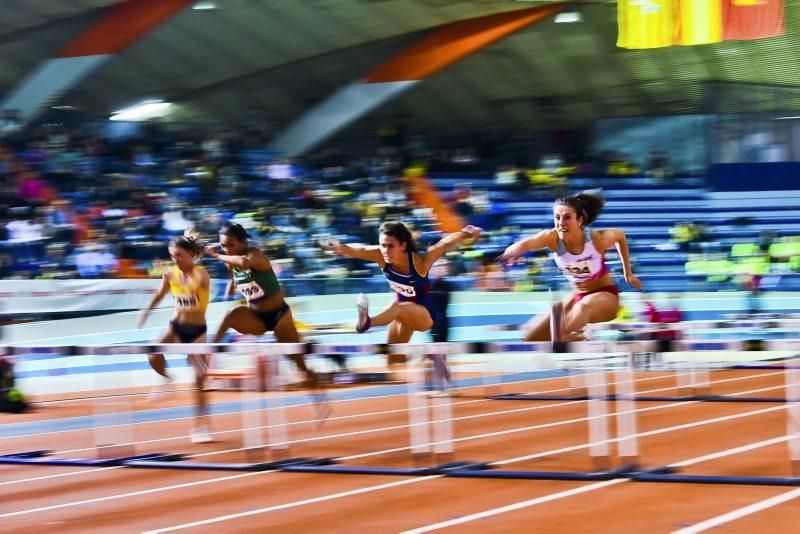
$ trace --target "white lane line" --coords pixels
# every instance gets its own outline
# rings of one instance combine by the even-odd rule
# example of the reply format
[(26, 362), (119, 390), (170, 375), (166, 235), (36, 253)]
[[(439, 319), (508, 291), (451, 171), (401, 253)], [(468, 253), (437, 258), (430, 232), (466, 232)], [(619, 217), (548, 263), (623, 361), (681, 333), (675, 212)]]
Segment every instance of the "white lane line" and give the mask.
[[(450, 418), (445, 421), (455, 421), (464, 420), (555, 408), (576, 404), (580, 404), (586, 401), (567, 401), (550, 404), (525, 407)], [(375, 433), (391, 430), (398, 430), (407, 428), (411, 425), (405, 424), (370, 429), (291, 440), (274, 445), (288, 445)], [(532, 430), (582, 422), (594, 419), (582, 417), (573, 419), (513, 429), (502, 432), (511, 433)], [(700, 401), (683, 402), (638, 409), (635, 412), (644, 412), (699, 403)], [(246, 448), (235, 448), (192, 455), (192, 458), (203, 457), (242, 451)], [(403, 409), (374, 412), (370, 414), (358, 414), (347, 416), (341, 416), (342, 419), (360, 417), (367, 415), (381, 415), (387, 413), (407, 411), (404, 407)], [(767, 388), (763, 388), (737, 393), (736, 395), (750, 394), (775, 389), (782, 389), (783, 385)], [(169, 441), (175, 439), (185, 439), (184, 436), (179, 438), (161, 438), (125, 444), (123, 445)], [(348, 459), (361, 458), (385, 454), (387, 451), (376, 451), (348, 457)], [(84, 448), (64, 451), (59, 452), (62, 454), (94, 450), (94, 448)], [(486, 399), (478, 399), (453, 404), (468, 404), (480, 402), (486, 402)], [(651, 393), (674, 388), (670, 387), (643, 391), (642, 393)], [(463, 438), (457, 438), (452, 441), (457, 441), (476, 439), (481, 436), (471, 436)], [(538, 392), (544, 394), (569, 390), (569, 388)], [(236, 429), (213, 433), (217, 434), (238, 432), (242, 429)], [(409, 447), (400, 447), (392, 451), (401, 451)], [(492, 432), (489, 436), (500, 435)], [(258, 428), (271, 428), (266, 425)], [(726, 380), (738, 380), (742, 378), (728, 379)], [(309, 420), (309, 423), (317, 420)]]
[[(604, 488), (621, 483), (626, 481), (626, 479), (616, 479), (597, 483), (543, 496), (536, 498), (460, 517), (452, 520), (441, 522), (410, 530), (404, 531), (401, 534), (420, 534), (469, 522), (541, 504)], [(161, 532), (165, 532), (178, 529), (174, 527), (170, 529), (151, 531), (152, 533)]]
[[(0, 440), (43, 436), (71, 432), (84, 432), (91, 429), (83, 428), (34, 433), (11, 436), (0, 436)], [(407, 391), (376, 396), (369, 396), (346, 399), (333, 399), (331, 403), (341, 403), (397, 397), (406, 397)], [(158, 419), (160, 420), (134, 422), (133, 425), (150, 425), (176, 421), (193, 420), (194, 415), (185, 417)], [(330, 417), (325, 421), (350, 418), (362, 417), (407, 410), (407, 408), (336, 417)], [(554, 380), (565, 377), (559, 376), (509, 382), (503, 384), (513, 384)], [(175, 440), (186, 439), (185, 435), (136, 442), (132, 444), (151, 443), (168, 440)], [(483, 398), (456, 402), (452, 404), (467, 404), (489, 402), (495, 402), (491, 399)], [(293, 422), (288, 424), (301, 424), (305, 423), (314, 424), (320, 423), (320, 419), (311, 419), (303, 421)], [(287, 407), (288, 409), (302, 407), (314, 406), (314, 402), (306, 402)], [(38, 424), (54, 423), (65, 419), (49, 419), (33, 421)], [(553, 393), (569, 391), (569, 388), (561, 388), (538, 393)], [(59, 453), (79, 452), (93, 449), (88, 448), (60, 451)], [(470, 389), (478, 388), (482, 386), (462, 386), (454, 389)], [(241, 431), (241, 428), (228, 431), (221, 431), (213, 434), (220, 434)], [(217, 414), (214, 416), (236, 415), (242, 412), (240, 411), (223, 414)], [(185, 407), (183, 406), (160, 408), (154, 410), (165, 410)], [(368, 386), (365, 390), (383, 387), (386, 385)], [(647, 378), (642, 380), (656, 380), (665, 376)], [(257, 409), (250, 411), (265, 411), (273, 408)], [(120, 425), (107, 425), (103, 428), (112, 428)], [(151, 410), (141, 410), (134, 413), (145, 413)], [(306, 395), (306, 393), (298, 393), (294, 396)], [(81, 416), (81, 418), (92, 417), (89, 415)]]
[[(259, 473), (248, 473), (233, 476), (187, 483), (178, 485), (154, 488), (137, 492), (113, 495), (80, 501), (63, 503), (46, 507), (22, 510), (5, 514), (0, 514), (0, 518), (16, 516), (87, 504), (91, 504), (116, 499), (122, 499), (135, 496), (204, 484), (216, 481), (222, 481), (268, 473), (273, 473), (277, 471), (266, 471)], [(658, 434), (744, 417), (761, 413), (774, 411), (785, 408), (782, 406), (716, 418), (654, 430), (639, 434), (637, 436)], [(571, 450), (589, 448), (589, 443), (571, 447), (538, 453), (537, 455), (550, 455)], [(490, 433), (467, 437), (458, 438), (458, 442), (470, 439), (476, 439), (509, 433), (509, 431), (501, 431), (494, 433)], [(400, 449), (392, 449), (380, 452), (383, 454), (410, 448), (404, 447)], [(432, 479), (437, 477), (424, 477), (412, 480), (419, 482)], [(361, 493), (371, 491), (370, 487), (360, 489)], [(389, 486), (382, 484), (377, 488), (382, 489)], [(347, 460), (358, 457), (356, 456), (341, 458)], [(522, 457), (513, 461), (521, 461), (527, 457)], [(684, 405), (688, 403), (682, 402), (674, 405)], [(182, 526), (172, 527), (172, 529), (184, 528)], [(552, 425), (564, 424), (557, 421)], [(508, 459), (502, 463), (509, 463)]]
[(91, 474), (116, 469), (121, 469), (124, 467), (118, 466), (109, 467), (95, 468), (87, 470), (75, 471), (64, 473), (53, 474), (9, 481), (0, 482), (0, 486), (22, 483), (32, 482), (57, 478), (87, 474)]
[[(98, 468), (78, 471), (0, 482), (0, 486), (21, 483), (32, 482), (63, 477), (98, 473), (109, 470), (123, 468), (118, 466)], [(327, 420), (340, 420), (387, 414), (407, 411), (407, 408), (397, 409), (334, 417)], [(153, 443), (186, 439), (186, 436), (179, 436), (139, 441), (122, 445)], [(244, 447), (191, 455), (192, 458), (204, 457), (242, 451)], [(59, 451), (53, 454), (58, 455), (77, 452), (94, 451), (94, 447)], [(452, 404), (461, 405), (488, 402), (490, 399), (475, 399), (466, 401), (462, 401)], [(291, 422), (288, 425), (294, 425), (320, 422), (316, 419)], [(236, 429), (211, 433), (217, 435), (239, 432), (243, 429)], [(553, 393), (569, 390), (569, 387), (545, 391), (544, 393)], [(641, 380), (653, 380), (664, 377), (651, 377)], [(366, 400), (362, 399), (345, 399), (337, 402), (342, 402), (354, 400)], [(353, 457), (342, 458), (342, 460), (353, 459), (360, 457), (357, 455)], [(394, 450), (379, 451), (379, 453), (388, 453), (396, 451)], [(554, 378), (534, 379), (536, 380), (551, 380)], [(268, 424), (259, 428), (269, 428)], [(335, 437), (338, 435), (330, 435), (327, 437)], [(288, 443), (296, 443), (295, 440)]]
[[(119, 467), (112, 467), (50, 475), (22, 479), (0, 483), (0, 486), (18, 483), (31, 482), (53, 478), (100, 472), (111, 469), (119, 469)], [(579, 450), (586, 447), (583, 445), (578, 445), (541, 453), (533, 454), (501, 461), (493, 462), (493, 465), (500, 465), (533, 459), (549, 454), (554, 454)], [(345, 461), (388, 454), (408, 450), (409, 446), (395, 448), (352, 455), (339, 459)], [(243, 447), (192, 455), (191, 458), (197, 458), (243, 451)], [(683, 402), (638, 409), (637, 412), (657, 410), (697, 403), (696, 402)], [(524, 408), (519, 410), (530, 410), (551, 408), (580, 403), (584, 401), (567, 401), (567, 402)], [(402, 411), (407, 409), (400, 409), (381, 412), (374, 412), (370, 414), (357, 414), (339, 417), (342, 419)], [(527, 427), (522, 430), (535, 430), (564, 424), (563, 420), (558, 422)], [(348, 434), (335, 434), (304, 440), (289, 441), (288, 444), (329, 438), (342, 437)], [(176, 439), (185, 439), (185, 435), (178, 438), (163, 438), (143, 441), (135, 443), (152, 443), (162, 441), (170, 441)], [(466, 441), (494, 435), (490, 434), (487, 435), (477, 435), (457, 438), (453, 441)], [(71, 452), (95, 450), (92, 448), (61, 451), (59, 455)], [(457, 403), (461, 404), (468, 404), (480, 402), (486, 402), (486, 398)], [(379, 429), (366, 431), (357, 431), (355, 434), (378, 431), (382, 431), (393, 427), (383, 427)], [(734, 394), (743, 395), (763, 391), (759, 389)], [(568, 422), (586, 422), (589, 418), (578, 418)], [(570, 390), (568, 388), (539, 392), (544, 393)], [(641, 392), (649, 393), (672, 388), (662, 388)], [(492, 412), (478, 416), (486, 416), (505, 413), (503, 412)], [(231, 431), (215, 432), (218, 434), (241, 431), (236, 429)], [(664, 377), (649, 377), (640, 380), (653, 380)], [(740, 380), (748, 377), (731, 378), (724, 381)], [(405, 428), (405, 424), (399, 428)], [(309, 420), (308, 423), (316, 420)]]
[[(637, 433), (635, 437), (644, 437), (716, 423), (785, 409), (785, 404), (768, 408), (693, 422), (644, 432)], [(574, 423), (586, 422), (592, 419), (591, 417), (584, 417), (550, 423), (469, 436), (452, 439), (453, 442), (467, 441), (515, 433), (523, 431), (536, 430)], [(538, 458), (549, 454), (567, 452), (588, 448), (590, 444), (582, 444), (543, 453), (536, 453), (506, 460), (494, 461), (489, 464), (498, 466)], [(696, 404), (704, 401), (690, 401), (688, 402), (679, 402), (634, 410), (634, 413), (646, 412), (679, 407), (689, 404)], [(763, 388), (739, 393), (741, 395), (753, 393), (776, 388)], [(368, 453), (350, 457), (350, 459), (374, 456), (376, 453)], [(610, 438), (604, 441), (611, 444), (617, 442), (618, 438)], [(614, 417), (618, 413), (612, 412), (600, 417)], [(404, 450), (410, 447), (404, 447), (394, 450)], [(571, 401), (565, 404), (585, 401)], [(775, 386), (781, 388), (784, 386)]]
[(263, 513), (283, 510), (311, 504), (387, 489), (410, 484), (419, 483), (433, 479), (442, 477), (442, 475), (434, 475), (434, 476), (409, 479), (356, 489), (298, 501), (268, 507), (194, 522), (166, 528), (148, 531), (143, 534), (155, 534), (196, 527)]
[[(38, 481), (77, 475), (93, 474), (115, 469), (123, 468), (115, 465), (114, 467), (96, 468), (85, 470), (54, 474), (0, 482), (0, 486)], [(387, 414), (407, 411), (407, 408), (397, 409), (334, 417), (327, 420), (340, 420)], [(179, 436), (139, 441), (131, 443), (135, 445), (187, 439), (186, 436)], [(242, 451), (245, 448), (236, 448), (192, 455), (193, 458), (203, 457)], [(94, 451), (94, 447), (60, 451), (53, 454), (57, 455), (78, 452)], [(455, 402), (453, 405), (462, 405), (486, 402), (490, 399), (473, 399), (473, 400)], [(288, 425), (294, 425), (320, 422), (316, 419), (291, 422)], [(243, 429), (235, 429), (231, 430), (214, 432), (211, 434), (218, 435), (239, 432)], [(568, 388), (559, 388), (561, 389), (547, 390), (542, 393), (552, 393), (570, 390)], [(378, 452), (388, 454), (402, 449), (392, 449)], [(656, 380), (662, 377), (650, 377), (641, 380)], [(362, 399), (345, 399), (336, 402), (344, 402), (354, 400), (366, 400)], [(343, 458), (341, 460), (354, 459), (361, 456), (357, 455), (352, 457)], [(536, 379), (531, 381), (552, 380), (552, 378)], [(260, 428), (269, 428), (268, 424)]]
[(274, 473), (278, 471), (264, 471), (262, 472), (252, 472), (215, 478), (168, 486), (152, 488), (129, 493), (109, 495), (108, 496), (64, 503), (19, 511), (0, 514), (0, 518), (4, 518), (36, 513), (88, 504), (93, 504), (106, 501), (133, 497), (166, 491), (225, 481), (254, 476)]
[(742, 518), (792, 500), (796, 498), (800, 497), (800, 488), (796, 488), (790, 491), (732, 511), (709, 519), (691, 526), (675, 531), (674, 534), (696, 534)]
[[(418, 534), (457, 525), (557, 500), (627, 482), (630, 479), (615, 479), (552, 494), (473, 514), (452, 520), (426, 526), (406, 532)], [(385, 489), (392, 485), (383, 484), (376, 486), (370, 486), (347, 492), (317, 498), (298, 501), (221, 516), (150, 531), (145, 534), (152, 534), (168, 532), (221, 522), (233, 519), (306, 505), (328, 500)], [(711, 419), (690, 424), (664, 428), (644, 433), (650, 435), (657, 433), (663, 433), (746, 416), (752, 413), (748, 413)], [(577, 446), (539, 453), (541, 456), (589, 447), (590, 443)], [(421, 482), (441, 477), (438, 475), (434, 477), (423, 477), (414, 480)], [(687, 462), (699, 461), (709, 455), (689, 460)], [(714, 454), (719, 455), (726, 453), (727, 449)], [(766, 440), (760, 444), (769, 443), (775, 440)], [(757, 444), (751, 444), (747, 446), (754, 448)], [(770, 408), (765, 411), (774, 411), (776, 408)], [(509, 463), (508, 459), (501, 463)], [(522, 457), (526, 459), (532, 456)], [(502, 462), (493, 462), (497, 464)]]
[[(88, 429), (71, 429), (48, 432), (35, 433), (12, 436), (0, 436), (0, 440), (33, 437), (71, 432), (85, 431)], [(405, 397), (407, 393), (403, 392), (371, 397), (362, 397), (350, 399), (336, 399), (331, 402), (340, 403), (374, 399), (383, 399), (393, 397)], [(755, 379), (776, 374), (782, 374), (782, 372), (759, 374), (750, 375), (713, 381), (712, 385), (736, 381)], [(134, 425), (158, 424), (164, 422), (180, 421), (193, 419), (194, 415), (185, 417), (169, 418), (152, 421), (133, 422)], [(502, 385), (510, 385), (561, 379), (566, 376), (558, 376), (506, 382)], [(635, 382), (653, 381), (676, 376), (674, 372), (663, 375), (636, 379)], [(562, 388), (558, 389), (523, 393), (524, 394), (545, 394), (570, 391), (570, 388)], [(654, 393), (676, 389), (675, 385), (661, 388), (642, 391), (636, 394)], [(468, 404), (482, 402), (493, 402), (493, 399), (476, 399), (474, 400), (453, 402), (453, 405)], [(147, 440), (133, 443), (151, 443), (173, 439), (177, 440), (184, 439), (184, 435), (154, 440)], [(35, 420), (36, 423), (58, 422), (62, 419)], [(483, 387), (477, 384), (476, 386), (463, 386), (452, 389), (473, 389)], [(765, 391), (775, 388), (768, 388), (761, 390), (755, 390), (730, 395), (741, 395), (754, 392)], [(92, 449), (88, 448), (60, 451), (60, 453), (77, 452)], [(288, 424), (319, 423), (319, 420), (308, 420)], [(312, 402), (294, 405), (289, 408), (312, 406)], [(396, 410), (390, 410), (385, 412), (373, 412), (372, 415), (378, 415), (384, 413), (391, 413)], [(241, 429), (217, 432), (219, 434), (237, 431)], [(343, 417), (358, 417), (369, 414), (342, 416)], [(239, 412), (232, 412), (228, 414), (217, 414), (221, 415), (232, 415)], [(377, 385), (370, 388), (386, 387), (381, 385)], [(136, 413), (143, 413), (149, 410), (141, 410)], [(329, 421), (337, 418), (328, 418)], [(171, 409), (167, 407), (158, 409)], [(91, 417), (88, 415), (80, 417)], [(684, 404), (691, 404), (689, 401)]]

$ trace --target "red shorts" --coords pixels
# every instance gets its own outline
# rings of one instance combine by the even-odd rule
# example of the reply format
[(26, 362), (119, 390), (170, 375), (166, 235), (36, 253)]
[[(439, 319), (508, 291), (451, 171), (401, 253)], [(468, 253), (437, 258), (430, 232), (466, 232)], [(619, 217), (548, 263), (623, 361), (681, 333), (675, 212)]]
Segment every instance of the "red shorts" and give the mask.
[(614, 285), (607, 285), (593, 291), (582, 293), (577, 293), (573, 294), (573, 302), (577, 303), (585, 297), (592, 294), (602, 292), (606, 292), (611, 293), (618, 296), (621, 292), (618, 286)]

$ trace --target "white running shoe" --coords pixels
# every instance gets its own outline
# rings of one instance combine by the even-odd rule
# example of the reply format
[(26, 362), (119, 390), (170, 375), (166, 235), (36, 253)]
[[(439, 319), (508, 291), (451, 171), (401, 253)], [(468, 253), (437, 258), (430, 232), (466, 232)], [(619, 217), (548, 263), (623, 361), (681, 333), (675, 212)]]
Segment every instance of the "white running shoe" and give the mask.
[(369, 317), (369, 303), (366, 295), (360, 292), (356, 297), (356, 304), (358, 316), (358, 321), (356, 327), (357, 332), (362, 333), (368, 331), (371, 325), (371, 321)]
[(213, 442), (213, 438), (207, 426), (195, 427), (191, 432), (190, 437), (191, 443), (198, 444)]

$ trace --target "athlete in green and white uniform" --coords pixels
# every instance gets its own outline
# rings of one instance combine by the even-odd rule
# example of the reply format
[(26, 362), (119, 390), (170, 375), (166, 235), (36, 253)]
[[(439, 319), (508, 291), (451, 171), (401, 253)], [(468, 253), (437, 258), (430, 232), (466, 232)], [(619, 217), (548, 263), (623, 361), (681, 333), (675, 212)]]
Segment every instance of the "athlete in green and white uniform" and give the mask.
[[(222, 253), (212, 246), (205, 247), (206, 254), (223, 262), (228, 268), (231, 278), (226, 291), (227, 296), (232, 294), (234, 287), (246, 298), (247, 305), (236, 306), (227, 312), (220, 325), (214, 338), (214, 343), (219, 343), (230, 327), (243, 334), (261, 335), (271, 330), (279, 343), (296, 343), (301, 340), (294, 324), (291, 310), (285, 300), (277, 278), (267, 257), (259, 249), (248, 247), (248, 235), (241, 225), (226, 222), (220, 230), (220, 246)], [(289, 356), (301, 371), (305, 373), (310, 383), (316, 384), (316, 376), (307, 367), (303, 355)]]

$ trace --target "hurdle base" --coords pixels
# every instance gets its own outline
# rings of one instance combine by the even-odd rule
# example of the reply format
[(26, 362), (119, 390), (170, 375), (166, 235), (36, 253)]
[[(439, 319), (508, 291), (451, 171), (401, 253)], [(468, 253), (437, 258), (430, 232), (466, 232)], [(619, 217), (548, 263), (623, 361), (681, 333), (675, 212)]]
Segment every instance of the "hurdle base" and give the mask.
[(31, 465), (77, 467), (117, 467), (124, 466), (128, 461), (150, 460), (167, 458), (169, 456), (159, 453), (155, 453), (113, 458), (86, 459), (51, 457), (52, 451), (41, 450), (3, 455), (0, 455), (0, 464), (9, 465)]
[(701, 484), (738, 485), (781, 486), (800, 486), (800, 477), (763, 477), (741, 476), (694, 475), (680, 474), (677, 468), (667, 466), (663, 466), (658, 468), (645, 471), (632, 472), (628, 476), (632, 481), (647, 482)]
[(203, 463), (182, 461), (186, 458), (181, 455), (176, 455), (166, 459), (141, 460), (127, 461), (123, 463), (123, 467), (135, 468), (185, 470), (218, 471), (254, 472), (283, 470), (287, 467), (295, 465), (327, 465), (335, 460), (328, 458), (322, 458), (318, 459), (301, 457), (269, 462), (253, 463)]
[(784, 364), (774, 365), (770, 365), (764, 364), (760, 365), (754, 364), (750, 365), (746, 364), (737, 364), (729, 367), (730, 369), (751, 370), (774, 370), (779, 371), (784, 370), (787, 368)]
[(332, 387), (344, 387), (356, 384), (386, 383), (391, 381), (387, 372), (359, 372), (335, 371), (328, 373), (323, 373), (321, 376), (322, 381)]
[(449, 470), (444, 473), (447, 477), (470, 478), (512, 479), (523, 480), (554, 480), (577, 481), (603, 481), (630, 476), (630, 474), (636, 472), (640, 467), (636, 464), (630, 464), (614, 469), (592, 472), (519, 471), (484, 469), (477, 470), (473, 469), (457, 469)]
[[(651, 402), (704, 402), (741, 403), (785, 403), (786, 399), (782, 397), (739, 397), (724, 395), (697, 395), (693, 396), (638, 396), (634, 397), (634, 401)], [(608, 400), (616, 400), (616, 396), (610, 396), (615, 398)]]
[(511, 393), (509, 394), (502, 394), (489, 396), (490, 399), (495, 400), (510, 400), (533, 401), (586, 401), (590, 398), (586, 395), (563, 394), (565, 395), (531, 394)]
[[(633, 397), (628, 400), (644, 402), (691, 402), (766, 403), (784, 403), (788, 400), (783, 397), (739, 397), (723, 395), (701, 395), (679, 396), (660, 395), (656, 396), (642, 395)], [(495, 395), (487, 397), (493, 400), (545, 401), (589, 401), (589, 395), (547, 395), (510, 393), (512, 394)], [(605, 395), (605, 400), (611, 401), (622, 400), (617, 394)]]
[(444, 475), (449, 476), (450, 472), (461, 470), (477, 471), (491, 469), (488, 464), (465, 461), (453, 462), (435, 466), (406, 468), (386, 467), (353, 466), (337, 464), (334, 459), (331, 464), (324, 465), (304, 464), (291, 465), (280, 470), (287, 472), (326, 474), (351, 474), (389, 476), (429, 476)]

